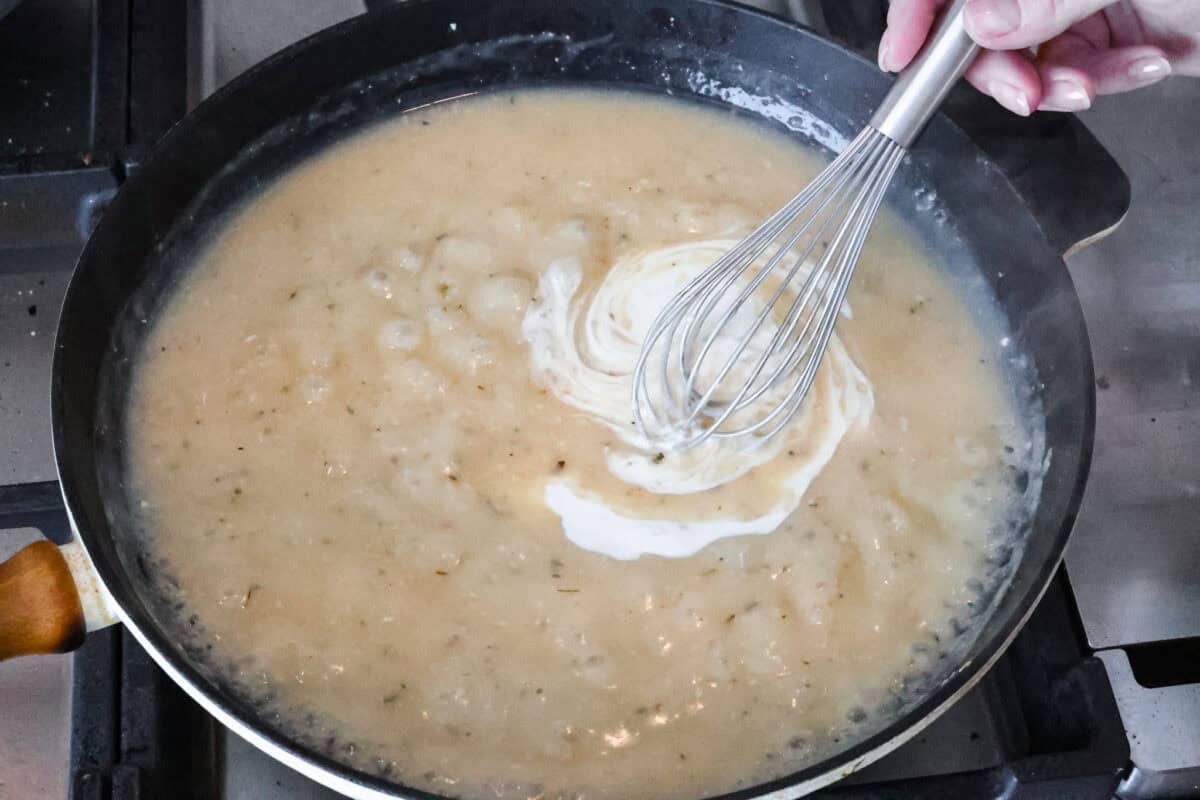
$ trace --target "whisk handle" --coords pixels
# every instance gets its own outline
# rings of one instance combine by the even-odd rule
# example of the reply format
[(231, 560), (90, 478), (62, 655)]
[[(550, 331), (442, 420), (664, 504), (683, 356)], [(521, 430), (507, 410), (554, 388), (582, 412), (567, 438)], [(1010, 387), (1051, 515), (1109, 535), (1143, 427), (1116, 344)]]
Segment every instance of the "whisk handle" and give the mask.
[(932, 35), (914, 61), (901, 73), (872, 118), (870, 125), (905, 148), (912, 144), (954, 84), (963, 75), (980, 48), (966, 32), (964, 25), (965, 0), (954, 0), (937, 22)]

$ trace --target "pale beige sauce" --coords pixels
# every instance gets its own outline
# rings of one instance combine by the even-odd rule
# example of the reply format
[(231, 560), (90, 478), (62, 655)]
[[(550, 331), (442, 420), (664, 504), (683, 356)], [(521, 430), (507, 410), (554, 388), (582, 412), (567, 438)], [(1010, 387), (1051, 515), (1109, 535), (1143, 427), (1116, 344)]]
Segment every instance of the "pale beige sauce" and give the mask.
[[(933, 641), (974, 596), (964, 584), (981, 573), (989, 529), (1007, 509), (1002, 447), (1019, 435), (1001, 380), (964, 304), (888, 214), (877, 224), (850, 291), (854, 317), (838, 324), (842, 340), (875, 389), (870, 426), (850, 432), (795, 514), (775, 534), (719, 540), (691, 558), (619, 561), (572, 546), (541, 498), (547, 479), (567, 474), (649, 508), (657, 497), (619, 485), (602, 460), (610, 430), (566, 406), (534, 381), (519, 326), (541, 270), (555, 257), (581, 256), (591, 283), (627, 248), (667, 245), (735, 227), (742, 234), (816, 174), (818, 159), (786, 140), (708, 111), (617, 95), (541, 93), (451, 104), (378, 127), (296, 169), (243, 210), (202, 260), (150, 337), (131, 409), (133, 477), (187, 606), (222, 653), (240, 660), (240, 679), (275, 690), (286, 719), (313, 713), (340, 732), (339, 757), (412, 785), (458, 796), (698, 797), (784, 773), (857, 736), (904, 673), (927, 667), (912, 645)], [(745, 482), (703, 494), (691, 513), (739, 508)]]

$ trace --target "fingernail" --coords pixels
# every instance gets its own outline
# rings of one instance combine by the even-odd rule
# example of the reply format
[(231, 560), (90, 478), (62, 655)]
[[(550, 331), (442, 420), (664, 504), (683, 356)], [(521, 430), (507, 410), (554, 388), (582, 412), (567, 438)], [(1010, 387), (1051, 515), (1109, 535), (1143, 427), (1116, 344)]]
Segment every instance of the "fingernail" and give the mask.
[(1028, 116), (1031, 112), (1029, 101), (1024, 92), (1013, 85), (1000, 81), (993, 81), (987, 85), (987, 92), (1003, 106), (1009, 110), (1022, 116)]
[(890, 61), (890, 41), (888, 32), (885, 32), (880, 41), (878, 56), (878, 64), (881, 70), (885, 72), (891, 72)]
[(1152, 83), (1168, 76), (1171, 72), (1170, 63), (1164, 58), (1157, 56), (1153, 56), (1136, 60), (1129, 65), (1128, 74), (1134, 80), (1144, 84)]
[(1017, 0), (969, 0), (966, 11), (966, 22), (969, 33), (989, 37), (1003, 36), (1016, 30), (1021, 24), (1021, 10)]
[(1080, 84), (1075, 81), (1062, 79), (1053, 81), (1049, 86), (1039, 107), (1042, 110), (1068, 112), (1074, 112), (1086, 110), (1091, 106), (1091, 100), (1088, 94)]

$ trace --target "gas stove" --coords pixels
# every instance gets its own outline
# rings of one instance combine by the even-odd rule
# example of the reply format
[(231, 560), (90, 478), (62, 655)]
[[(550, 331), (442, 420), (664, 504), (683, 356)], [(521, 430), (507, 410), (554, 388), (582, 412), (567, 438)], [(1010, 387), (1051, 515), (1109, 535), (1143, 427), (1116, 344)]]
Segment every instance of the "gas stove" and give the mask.
[[(1133, 209), (1115, 234), (1068, 259), (1090, 324), (1096, 358), (1099, 420), (1093, 474), (1063, 569), (1011, 648), (979, 685), (918, 737), (883, 760), (821, 794), (837, 798), (962, 797), (1081, 798), (1200, 797), (1200, 539), (1193, 534), (1200, 507), (1200, 414), (1193, 377), (1200, 382), (1200, 277), (1193, 254), (1200, 252), (1200, 154), (1193, 142), (1200, 121), (1200, 81), (1172, 80), (1135, 94), (1103, 99), (1082, 117), (1133, 180)], [(71, 536), (54, 479), (49, 420), (50, 363), (58, 309), (76, 256), (105, 204), (159, 136), (191, 107), (247, 67), (285, 45), (373, 5), (355, 0), (158, 3), (153, 0), (27, 0), (0, 21), (0, 528), (0, 560), (41, 536), (63, 544)], [(269, 759), (222, 728), (180, 692), (126, 633), (116, 627), (93, 635), (74, 655), (20, 659), (0, 664), (0, 800), (178, 798), (331, 798), (335, 795)], [(758, 3), (867, 51), (880, 33), (884, 2), (767, 1)]]

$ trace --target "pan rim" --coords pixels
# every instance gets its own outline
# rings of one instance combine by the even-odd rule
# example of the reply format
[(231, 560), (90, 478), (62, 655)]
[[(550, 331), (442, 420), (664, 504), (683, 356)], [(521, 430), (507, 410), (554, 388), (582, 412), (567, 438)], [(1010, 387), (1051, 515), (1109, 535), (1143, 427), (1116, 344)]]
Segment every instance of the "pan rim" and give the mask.
[[(107, 524), (96, 527), (76, 523), (80, 510), (88, 507), (85, 490), (64, 454), (73, 444), (64, 425), (65, 382), (61, 344), (56, 344), (52, 383), (52, 412), (55, 458), (65, 507), (74, 533), (92, 559), (101, 580), (115, 601), (123, 622), (161, 668), (195, 700), (229, 728), (275, 758), (315, 780), (349, 796), (373, 799), (403, 797), (440, 800), (441, 796), (415, 789), (347, 766), (277, 731), (243, 702), (229, 695), (173, 646), (166, 631), (136, 602), (127, 605), (120, 588), (128, 578), (124, 569), (92, 546), (103, 536), (112, 536)], [(1021, 610), (978, 647), (978, 658), (958, 665), (933, 691), (901, 717), (857, 743), (787, 776), (718, 796), (722, 800), (790, 797), (817, 790), (880, 758), (914, 736), (977, 683), (1001, 655), (1031, 615), (1060, 563), (1082, 499), (1092, 454), (1095, 420), (1095, 384), (1089, 380), (1086, 407), (1080, 408), (1084, 438), (1063, 518), (1047, 557), (1014, 607)], [(344, 34), (371, 23), (372, 11), (308, 37), (249, 70), (201, 105), (211, 109), (326, 38)], [(725, 0), (693, 0), (698, 4), (736, 9), (740, 13), (765, 18), (804, 37), (817, 37), (798, 26)], [(1089, 342), (1080, 311), (1080, 344), (1087, 361), (1080, 366), (1086, 376), (1094, 376)], [(149, 162), (189, 132), (178, 125), (153, 149)], [(87, 300), (80, 295), (77, 267), (64, 302), (64, 310)], [(71, 317), (64, 312), (59, 324), (59, 343)], [(80, 267), (90, 263), (91, 243), (80, 257)], [(438, 0), (419, 0), (411, 6), (434, 6)], [(111, 215), (105, 215), (100, 225), (115, 225)], [(853, 53), (845, 53), (860, 61), (866, 61)], [(943, 117), (941, 124), (954, 125)]]

